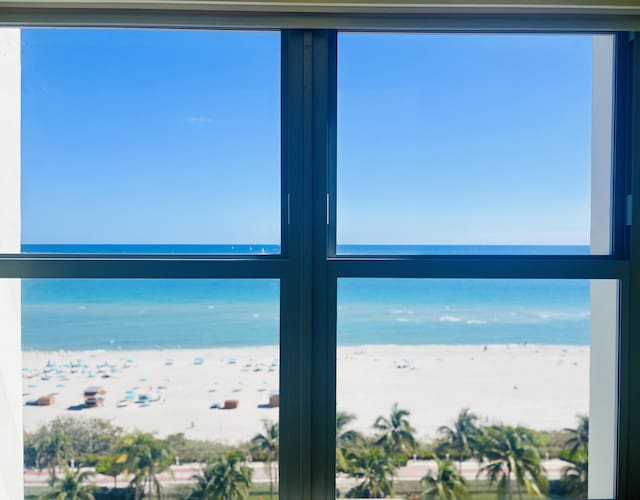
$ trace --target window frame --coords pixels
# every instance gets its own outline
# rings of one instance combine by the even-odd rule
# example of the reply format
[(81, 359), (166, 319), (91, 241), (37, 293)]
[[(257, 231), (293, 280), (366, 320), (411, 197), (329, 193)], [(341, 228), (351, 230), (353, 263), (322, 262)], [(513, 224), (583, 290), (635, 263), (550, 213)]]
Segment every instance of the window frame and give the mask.
[[(403, 30), (532, 32), (602, 30), (616, 35), (615, 51), (612, 242), (612, 255), (585, 256), (557, 255), (498, 255), (336, 256), (336, 154), (337, 30), (320, 28), (343, 26), (335, 16), (314, 18), (314, 29), (289, 29), (290, 15), (237, 15), (214, 13), (135, 11), (97, 11), (51, 8), (43, 10), (0, 9), (0, 26), (84, 26), (190, 28), (286, 28), (281, 30), (281, 166), (281, 254), (268, 256), (12, 254), (0, 254), (0, 278), (201, 278), (280, 279), (280, 374), (281, 408), (280, 498), (286, 499), (335, 499), (335, 435), (337, 279), (358, 277), (431, 278), (504, 278), (617, 279), (619, 284), (619, 359), (617, 475), (616, 499), (640, 499), (640, 456), (633, 452), (640, 447), (640, 415), (640, 366), (632, 361), (640, 351), (640, 337), (632, 334), (640, 325), (640, 291), (640, 226), (627, 225), (627, 194), (640, 192), (640, 53), (633, 33), (610, 31), (614, 28), (640, 28), (630, 21), (585, 18), (508, 16), (499, 18), (465, 17), (356, 17), (356, 27), (384, 31)], [(640, 195), (631, 198), (631, 220), (640, 221)]]

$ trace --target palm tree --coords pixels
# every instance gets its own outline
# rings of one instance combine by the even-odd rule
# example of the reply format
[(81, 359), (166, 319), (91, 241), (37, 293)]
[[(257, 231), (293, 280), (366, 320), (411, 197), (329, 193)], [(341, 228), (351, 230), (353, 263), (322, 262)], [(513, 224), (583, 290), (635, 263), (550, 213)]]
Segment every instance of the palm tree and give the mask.
[(347, 472), (347, 468), (346, 453), (348, 448), (358, 444), (362, 443), (363, 439), (362, 435), (356, 431), (346, 429), (348, 425), (356, 419), (355, 415), (339, 411), (336, 416), (336, 467), (339, 472)]
[(437, 468), (437, 474), (434, 475), (431, 470), (419, 481), (423, 489), (420, 499), (429, 499), (452, 500), (469, 497), (469, 490), (466, 482), (459, 471), (457, 471), (452, 461), (448, 460), (444, 461), (439, 460), (437, 456), (433, 455)]
[(252, 452), (263, 458), (268, 471), (270, 487), (270, 498), (273, 499), (274, 490), (273, 485), (273, 462), (277, 463), (279, 448), (279, 424), (267, 420), (263, 420), (263, 433), (259, 433), (251, 439), (252, 447)]
[(146, 433), (137, 433), (126, 438), (120, 450), (125, 464), (126, 471), (134, 475), (131, 484), (135, 492), (135, 500), (139, 500), (143, 495), (148, 484), (148, 494), (151, 499), (154, 491), (159, 499), (162, 494), (162, 488), (157, 476), (160, 473), (168, 469), (172, 462), (169, 452), (162, 442), (154, 438), (152, 434)]
[(444, 439), (444, 448), (458, 452), (459, 464), (459, 471), (462, 472), (462, 463), (465, 456), (470, 456), (474, 450), (480, 430), (477, 425), (478, 417), (473, 413), (471, 413), (469, 408), (464, 408), (459, 413), (457, 417), (454, 421), (452, 427), (445, 426), (441, 426), (438, 431)]
[(191, 500), (238, 500), (247, 498), (252, 484), (251, 475), (252, 471), (250, 467), (243, 465), (243, 458), (241, 454), (237, 452), (231, 452), (224, 457), (219, 458), (215, 461), (203, 469), (201, 473), (192, 477), (196, 482), (196, 486), (188, 498)]
[(566, 446), (570, 447), (570, 454), (575, 454), (578, 450), (583, 449), (588, 455), (589, 429), (589, 416), (578, 415), (578, 425), (576, 429), (566, 428), (564, 430), (570, 433), (571, 437), (566, 440), (565, 445)]
[(95, 474), (91, 471), (87, 470), (83, 471), (78, 468), (74, 471), (65, 468), (63, 479), (54, 478), (53, 483), (55, 487), (52, 491), (46, 494), (45, 497), (54, 500), (95, 500), (93, 493), (96, 489), (95, 485), (91, 484), (83, 484)]
[(361, 482), (347, 492), (347, 498), (382, 498), (393, 495), (393, 485), (392, 481), (397, 468), (395, 460), (386, 453), (384, 449), (379, 446), (372, 446), (353, 449), (347, 457), (349, 475), (355, 478), (361, 479)]
[(59, 467), (66, 466), (67, 462), (73, 457), (73, 446), (70, 438), (67, 434), (56, 432), (43, 439), (38, 445), (36, 451), (36, 459), (41, 469), (46, 467), (49, 472), (51, 485), (55, 481), (58, 466)]
[(562, 469), (562, 482), (566, 489), (566, 493), (575, 498), (587, 498), (588, 494), (588, 455), (583, 450), (579, 450), (573, 453), (562, 454), (561, 458), (570, 464)]
[(381, 433), (376, 439), (375, 444), (382, 446), (387, 453), (394, 455), (400, 455), (404, 456), (404, 460), (409, 457), (416, 444), (414, 436), (415, 430), (410, 424), (408, 418), (410, 412), (399, 408), (396, 402), (392, 408), (389, 418), (380, 416), (376, 419), (373, 427)]
[(546, 487), (546, 480), (539, 453), (533, 442), (531, 435), (525, 429), (506, 426), (497, 426), (487, 429), (482, 447), (482, 456), (486, 463), (477, 474), (486, 473), (491, 484), (497, 484), (499, 497), (513, 499), (511, 480), (512, 476), (516, 481), (518, 492), (518, 496), (521, 500), (523, 487), (531, 495), (542, 496), (542, 492)]

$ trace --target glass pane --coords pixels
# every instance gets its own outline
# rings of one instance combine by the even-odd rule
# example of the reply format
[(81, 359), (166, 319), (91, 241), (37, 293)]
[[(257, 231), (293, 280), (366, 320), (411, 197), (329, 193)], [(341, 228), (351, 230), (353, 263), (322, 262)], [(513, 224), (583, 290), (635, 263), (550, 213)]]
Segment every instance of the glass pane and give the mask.
[[(231, 485), (241, 493), (239, 498), (267, 496), (278, 488), (279, 356), (279, 280), (215, 280), (31, 279), (22, 281), (22, 318), (4, 333), (22, 335), (22, 389), (24, 436), (24, 475), (26, 496), (33, 499), (60, 487), (63, 483), (48, 484), (53, 475), (62, 478), (81, 469), (97, 474), (85, 479), (82, 484), (95, 486), (104, 494), (132, 496), (148, 490), (150, 475), (156, 474), (163, 494), (170, 498), (186, 498), (195, 490), (217, 499), (216, 488), (228, 485), (224, 471), (234, 469), (239, 477)], [(19, 280), (0, 282), (2, 290), (20, 291)], [(152, 453), (154, 473), (150, 472), (144, 453)], [(15, 307), (5, 301), (1, 306), (15, 314)], [(202, 485), (193, 475), (211, 480)]]
[(21, 164), (14, 165), (22, 175), (22, 248), (24, 252), (181, 253), (280, 253), (280, 36), (278, 32), (230, 32), (153, 30), (23, 29), (21, 33), (21, 91), (14, 98), (22, 102)]
[[(534, 491), (539, 488), (544, 498), (613, 498), (616, 428), (617, 318), (617, 282), (604, 280), (497, 280), (383, 279), (340, 279), (338, 288), (337, 411), (337, 488), (341, 497), (454, 498), (511, 498), (537, 498)], [(509, 476), (507, 471), (512, 458), (518, 465)]]
[(612, 36), (563, 35), (361, 34), (339, 34), (338, 63), (337, 236), (339, 254), (577, 254), (610, 252), (612, 69)]

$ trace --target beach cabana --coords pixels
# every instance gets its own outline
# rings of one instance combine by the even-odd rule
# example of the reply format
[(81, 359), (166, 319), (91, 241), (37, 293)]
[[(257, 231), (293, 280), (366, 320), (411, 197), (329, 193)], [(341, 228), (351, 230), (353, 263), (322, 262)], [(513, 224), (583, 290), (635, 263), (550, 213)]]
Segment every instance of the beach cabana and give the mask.
[(223, 409), (237, 409), (239, 405), (239, 400), (225, 400), (224, 403)]
[(104, 399), (104, 395), (107, 392), (99, 386), (90, 386), (85, 389), (84, 394), (85, 403), (85, 407), (91, 408), (103, 405)]
[(54, 395), (49, 395), (47, 396), (42, 396), (37, 399), (36, 404), (38, 406), (50, 406), (54, 405), (56, 400)]
[(279, 407), (279, 393), (274, 393), (269, 396), (269, 407), (274, 408)]

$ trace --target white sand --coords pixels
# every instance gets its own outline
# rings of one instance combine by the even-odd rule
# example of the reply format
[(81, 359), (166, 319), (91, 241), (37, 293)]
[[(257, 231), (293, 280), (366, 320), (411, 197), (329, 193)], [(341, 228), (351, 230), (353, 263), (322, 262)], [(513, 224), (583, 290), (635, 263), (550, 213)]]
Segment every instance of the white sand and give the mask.
[[(270, 393), (278, 391), (277, 347), (251, 347), (223, 349), (79, 352), (23, 352), (23, 367), (42, 371), (50, 359), (60, 365), (82, 358), (89, 367), (84, 374), (66, 369), (65, 380), (54, 372), (50, 380), (44, 381), (38, 376), (22, 379), (26, 402), (47, 394), (56, 393), (56, 404), (51, 407), (24, 406), (24, 425), (27, 430), (32, 430), (58, 416), (107, 419), (126, 428), (157, 432), (161, 436), (182, 431), (191, 438), (211, 439), (231, 443), (250, 439), (260, 428), (262, 419), (278, 419), (278, 409), (265, 408)], [(387, 414), (394, 401), (411, 411), (411, 420), (421, 436), (432, 436), (438, 426), (449, 423), (460, 409), (467, 406), (480, 415), (485, 423), (523, 424), (538, 429), (558, 429), (574, 425), (576, 413), (588, 413), (589, 348), (581, 346), (545, 346), (533, 345), (489, 346), (486, 352), (482, 346), (386, 346), (339, 347), (338, 352), (338, 408), (355, 414), (359, 417), (354, 427), (367, 432), (378, 414)], [(130, 388), (138, 388), (138, 392), (155, 393), (159, 386), (167, 386), (162, 400), (144, 407), (134, 403), (121, 409), (116, 406)], [(100, 384), (106, 391), (104, 407), (76, 410), (67, 409), (83, 402), (83, 389)], [(209, 409), (214, 402), (222, 402), (227, 398), (241, 401), (237, 410)], [(103, 379), (96, 366), (106, 361), (118, 367), (118, 371)], [(193, 364), (196, 356), (205, 359), (202, 365)], [(165, 363), (170, 357), (176, 361), (170, 366)], [(136, 362), (124, 368), (130, 358)], [(94, 379), (87, 376), (90, 370), (94, 372)], [(230, 358), (235, 358), (236, 364), (229, 364)]]
[[(485, 352), (483, 346), (374, 346), (341, 348), (338, 352), (337, 393), (337, 408), (358, 415), (358, 428), (365, 430), (372, 425), (378, 415), (388, 413), (394, 402), (411, 411), (410, 419), (420, 436), (433, 437), (439, 425), (449, 425), (461, 408), (470, 407), (486, 424), (501, 423), (514, 425), (521, 424), (535, 429), (550, 430), (576, 426), (576, 414), (587, 414), (589, 405), (589, 348), (585, 346), (517, 345), (490, 345)], [(404, 358), (410, 358), (409, 368), (397, 368)]]

